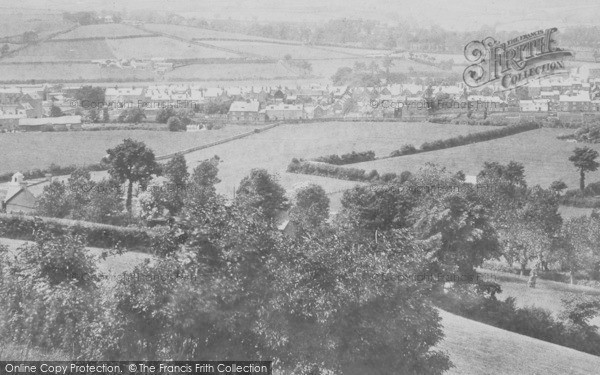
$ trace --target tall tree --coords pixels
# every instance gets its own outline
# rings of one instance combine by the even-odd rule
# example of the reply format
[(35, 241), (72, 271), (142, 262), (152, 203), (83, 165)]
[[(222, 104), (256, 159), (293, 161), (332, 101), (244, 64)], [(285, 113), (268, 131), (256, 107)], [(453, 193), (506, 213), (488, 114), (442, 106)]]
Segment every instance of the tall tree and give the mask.
[(130, 139), (125, 139), (123, 143), (107, 151), (108, 156), (107, 160), (110, 166), (108, 171), (111, 177), (122, 183), (128, 182), (126, 205), (127, 210), (131, 211), (132, 196), (134, 183), (139, 183), (146, 185), (152, 176), (160, 172), (160, 168), (155, 159), (154, 152), (141, 142)]
[(326, 194), (325, 190), (319, 185), (312, 184), (301, 189), (296, 193), (294, 206), (291, 211), (291, 220), (298, 225), (301, 229), (310, 230), (318, 227), (324, 223), (329, 217), (329, 209), (330, 201)]
[(236, 201), (243, 206), (250, 206), (261, 211), (267, 218), (271, 219), (275, 218), (277, 211), (289, 208), (287, 197), (285, 195), (285, 190), (277, 181), (275, 177), (270, 174), (264, 169), (253, 169), (249, 176), (243, 178), (236, 192)]
[(571, 161), (580, 172), (580, 189), (582, 192), (585, 188), (585, 173), (588, 172), (596, 171), (600, 164), (595, 160), (599, 156), (598, 152), (588, 147), (581, 148), (575, 148), (573, 155), (569, 156), (569, 161)]

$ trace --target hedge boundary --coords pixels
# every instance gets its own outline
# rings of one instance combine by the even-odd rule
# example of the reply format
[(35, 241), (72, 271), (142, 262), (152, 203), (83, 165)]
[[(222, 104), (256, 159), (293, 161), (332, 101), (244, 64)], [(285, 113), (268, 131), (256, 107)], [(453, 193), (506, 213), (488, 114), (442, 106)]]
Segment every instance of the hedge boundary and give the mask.
[(113, 248), (118, 247), (152, 254), (153, 245), (159, 241), (162, 235), (147, 229), (136, 227), (122, 227), (83, 221), (72, 220), (44, 217), (1, 213), (0, 218), (0, 237), (30, 241), (35, 241), (35, 231), (48, 232), (58, 236), (72, 234), (82, 236), (86, 246), (102, 248)]

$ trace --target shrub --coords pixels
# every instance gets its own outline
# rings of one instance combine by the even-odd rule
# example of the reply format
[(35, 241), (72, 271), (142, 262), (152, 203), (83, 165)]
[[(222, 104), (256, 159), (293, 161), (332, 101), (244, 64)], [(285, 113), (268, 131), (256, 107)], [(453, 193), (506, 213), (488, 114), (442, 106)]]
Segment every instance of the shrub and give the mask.
[(186, 129), (186, 125), (184, 125), (178, 117), (174, 116), (173, 116), (168, 119), (167, 124), (169, 131), (174, 132), (181, 131), (185, 131)]
[[(379, 174), (375, 169), (368, 173), (364, 170), (356, 168), (346, 168), (324, 163), (311, 162), (294, 158), (288, 166), (287, 171), (291, 173), (297, 173), (314, 175), (341, 179), (353, 181), (370, 181), (372, 182), (380, 180)], [(397, 176), (392, 173), (387, 173), (385, 178), (389, 180), (394, 180)]]
[(375, 160), (375, 155), (374, 151), (359, 152), (359, 153), (354, 151), (346, 154), (339, 156), (335, 154), (330, 155), (316, 158), (315, 161), (331, 164), (337, 165), (341, 165), (358, 163), (362, 162)]

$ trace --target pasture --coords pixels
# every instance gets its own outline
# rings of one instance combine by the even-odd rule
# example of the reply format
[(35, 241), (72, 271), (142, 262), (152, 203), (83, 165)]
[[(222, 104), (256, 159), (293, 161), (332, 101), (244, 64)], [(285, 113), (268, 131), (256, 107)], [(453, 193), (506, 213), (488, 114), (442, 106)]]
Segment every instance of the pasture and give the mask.
[[(263, 41), (267, 42), (272, 41), (278, 42), (280, 40), (249, 35), (227, 32), (206, 29), (189, 26), (174, 25), (166, 24), (153, 24), (144, 24), (143, 28), (149, 31), (171, 35), (189, 40), (195, 39), (196, 40), (214, 40), (218, 39), (225, 40), (246, 40)], [(289, 43), (293, 44), (298, 42), (289, 41)]]
[[(34, 80), (46, 82), (56, 80), (56, 81), (67, 80), (71, 81), (102, 80), (106, 81), (117, 80), (121, 82), (128, 80), (140, 80), (153, 81), (155, 77), (155, 73), (149, 70), (131, 69), (121, 69), (116, 67), (102, 68), (96, 64), (90, 63), (73, 63), (63, 62), (58, 64), (46, 64), (42, 63), (34, 64), (21, 64), (1, 65), (0, 74), (0, 82), (20, 81), (19, 82)], [(114, 83), (108, 85), (114, 87)]]
[(25, 11), (22, 9), (13, 9), (5, 6), (0, 11), (0, 15), (2, 18), (2, 26), (0, 29), (0, 37), (14, 36), (22, 34), (28, 31), (36, 31), (40, 37), (44, 37), (56, 32), (69, 29), (73, 25), (69, 22), (65, 21), (61, 13), (48, 10), (37, 10), (29, 9)]
[(320, 184), (331, 195), (333, 212), (339, 209), (340, 192), (358, 184), (354, 182), (307, 175), (287, 173), (286, 169), (292, 158), (303, 158), (308, 159), (330, 154), (372, 150), (378, 155), (386, 155), (406, 143), (420, 143), (450, 136), (480, 131), (483, 127), (473, 126), (453, 126), (425, 123), (374, 123), (325, 122), (307, 124), (283, 125), (259, 134), (188, 154), (186, 158), (189, 169), (193, 168), (201, 161), (218, 154), (222, 161), (219, 166), (219, 177), (222, 181), (217, 187), (220, 193), (231, 196), (242, 178), (248, 174), (252, 168), (264, 168), (279, 175), (281, 183), (291, 196), (296, 188), (310, 182)]
[[(94, 60), (99, 59), (110, 59), (115, 58), (110, 46), (103, 40), (88, 40), (86, 41), (67, 41), (58, 43), (56, 42), (46, 42), (39, 44), (33, 44), (19, 51), (14, 55), (7, 57), (2, 61), (13, 62), (44, 62)], [(12, 66), (5, 68), (12, 69)], [(53, 67), (46, 67), (47, 70)]]
[(148, 59), (156, 58), (175, 59), (202, 58), (235, 58), (240, 56), (224, 51), (209, 48), (183, 42), (173, 39), (165, 37), (148, 37), (146, 38), (120, 39), (107, 40), (107, 42), (116, 57), (121, 59), (125, 58)]
[[(199, 80), (229, 80), (234, 81), (231, 85), (237, 84), (239, 80), (272, 80), (284, 77), (295, 77), (295, 74), (291, 72), (279, 63), (237, 63), (233, 64), (193, 64), (177, 68), (165, 74), (165, 79), (173, 79), (178, 80), (182, 79)], [(281, 83), (278, 79), (277, 84)], [(223, 82), (218, 85), (223, 85)]]
[(62, 40), (86, 38), (96, 38), (100, 37), (109, 38), (129, 36), (150, 35), (148, 32), (141, 30), (129, 25), (114, 23), (116, 24), (97, 24), (80, 26), (75, 29), (63, 34), (58, 35), (51, 40)]
[[(352, 166), (364, 169), (376, 169), (381, 173), (407, 170), (417, 172), (426, 162), (434, 163), (445, 167), (452, 172), (461, 170), (468, 175), (476, 175), (482, 169), (484, 161), (496, 161), (505, 164), (513, 160), (524, 164), (527, 183), (532, 186), (537, 185), (548, 187), (554, 180), (563, 180), (571, 190), (578, 187), (579, 175), (578, 171), (568, 159), (576, 147), (582, 147), (582, 145), (556, 139), (557, 135), (565, 131), (560, 129), (542, 128), (490, 141), (477, 143), (470, 145), (406, 156), (356, 164)], [(588, 182), (600, 180), (600, 172), (591, 172), (586, 176)], [(600, 152), (600, 144), (587, 145)]]
[(0, 167), (0, 173), (29, 170), (37, 168), (44, 169), (52, 163), (63, 166), (75, 164), (82, 165), (96, 163), (106, 154), (106, 150), (120, 144), (125, 137), (145, 142), (158, 155), (162, 155), (209, 143), (249, 131), (255, 127), (228, 125), (221, 129), (186, 133), (182, 132), (155, 131), (149, 130), (116, 130), (94, 131), (52, 132), (12, 133), (0, 134), (0, 152), (2, 160)]
[(354, 56), (344, 52), (321, 48), (315, 48), (304, 45), (291, 45), (262, 42), (244, 41), (207, 41), (206, 43), (216, 46), (238, 51), (243, 54), (244, 53), (257, 54), (276, 59), (283, 59), (285, 55), (289, 54), (294, 59), (329, 59), (350, 58)]

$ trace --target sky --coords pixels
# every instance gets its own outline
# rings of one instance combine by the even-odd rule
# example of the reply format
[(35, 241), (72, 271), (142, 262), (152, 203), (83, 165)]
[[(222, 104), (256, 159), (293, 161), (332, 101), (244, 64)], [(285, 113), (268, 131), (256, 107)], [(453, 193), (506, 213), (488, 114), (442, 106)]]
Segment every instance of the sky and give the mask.
[(527, 31), (550, 27), (563, 28), (578, 25), (595, 25), (600, 17), (600, 0), (576, 0), (572, 1), (556, 0), (473, 0), (446, 1), (422, 0), (411, 1), (401, 0), (290, 0), (21, 0), (16, 3), (10, 3), (6, 0), (0, 0), (0, 7), (18, 7), (24, 9), (47, 9), (71, 11), (86, 10), (114, 10), (123, 11), (148, 9), (163, 12), (171, 12), (185, 16), (256, 21), (319, 22), (337, 18), (371, 19), (389, 23), (406, 23), (418, 26), (437, 25), (452, 31), (467, 31), (478, 30), (485, 26), (503, 30)]

